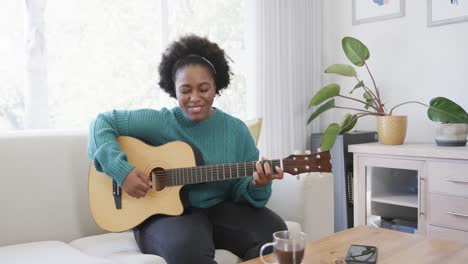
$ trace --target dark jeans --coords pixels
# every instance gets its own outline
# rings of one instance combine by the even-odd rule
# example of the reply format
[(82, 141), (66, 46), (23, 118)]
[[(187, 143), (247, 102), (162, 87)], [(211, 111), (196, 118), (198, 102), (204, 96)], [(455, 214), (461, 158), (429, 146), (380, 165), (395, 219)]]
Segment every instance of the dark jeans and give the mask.
[(159, 215), (151, 217), (134, 229), (135, 238), (141, 251), (146, 254), (156, 254), (165, 259), (168, 264), (186, 264), (190, 263), (201, 264), (216, 263), (214, 260), (215, 248), (228, 250), (245, 260), (258, 257), (262, 245), (272, 241), (272, 232), (288, 229), (285, 223), (277, 214), (267, 208), (255, 208), (246, 204), (238, 204), (231, 202), (224, 202), (207, 209), (189, 208), (180, 216), (163, 216)]

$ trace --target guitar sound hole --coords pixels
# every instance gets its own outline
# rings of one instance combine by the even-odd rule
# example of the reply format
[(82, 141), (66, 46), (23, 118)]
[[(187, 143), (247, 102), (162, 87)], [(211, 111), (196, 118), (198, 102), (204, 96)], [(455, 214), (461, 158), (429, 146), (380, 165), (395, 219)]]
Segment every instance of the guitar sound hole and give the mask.
[(159, 167), (157, 168), (156, 168), (151, 171), (151, 175), (150, 180), (152, 181), (153, 187), (154, 190), (159, 191), (163, 190), (165, 187), (169, 185), (169, 178), (166, 174), (164, 169)]

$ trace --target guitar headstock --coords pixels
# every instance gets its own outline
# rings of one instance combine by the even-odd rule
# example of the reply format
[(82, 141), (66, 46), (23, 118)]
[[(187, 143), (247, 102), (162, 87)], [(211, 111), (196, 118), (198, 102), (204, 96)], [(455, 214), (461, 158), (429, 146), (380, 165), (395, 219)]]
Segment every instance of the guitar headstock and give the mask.
[(321, 152), (306, 154), (294, 154), (287, 157), (283, 159), (283, 168), (284, 172), (286, 172), (290, 174), (295, 175), (303, 173), (316, 172), (331, 172), (332, 168), (331, 161), (331, 155), (329, 151), (325, 151)]

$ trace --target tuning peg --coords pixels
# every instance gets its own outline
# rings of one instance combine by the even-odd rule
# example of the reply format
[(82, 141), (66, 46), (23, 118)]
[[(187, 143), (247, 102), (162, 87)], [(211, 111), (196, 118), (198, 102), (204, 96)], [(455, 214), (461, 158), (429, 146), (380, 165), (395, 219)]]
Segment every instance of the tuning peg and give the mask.
[(292, 153), (294, 153), (294, 155), (300, 155), (301, 153), (301, 151), (300, 150), (296, 150)]
[(306, 150), (305, 153), (306, 155), (310, 155), (312, 152), (310, 150)]
[(317, 147), (317, 152), (322, 152), (320, 146), (318, 149)]

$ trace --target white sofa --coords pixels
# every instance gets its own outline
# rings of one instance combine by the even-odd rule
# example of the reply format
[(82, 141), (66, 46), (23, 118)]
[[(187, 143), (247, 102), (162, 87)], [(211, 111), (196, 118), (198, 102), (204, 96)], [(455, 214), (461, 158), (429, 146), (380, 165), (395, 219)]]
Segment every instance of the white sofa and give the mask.
[[(87, 138), (86, 131), (23, 131), (21, 132), (0, 133), (0, 263), (42, 263), (47, 264), (70, 263), (166, 263), (158, 256), (141, 254), (131, 232), (115, 233), (106, 233), (97, 227), (93, 220), (88, 206), (87, 181), (89, 162), (86, 152)], [(226, 250), (216, 250), (216, 260), (220, 263), (239, 263), (240, 259)], [(287, 222), (288, 228), (299, 230), (301, 226), (295, 222)]]

